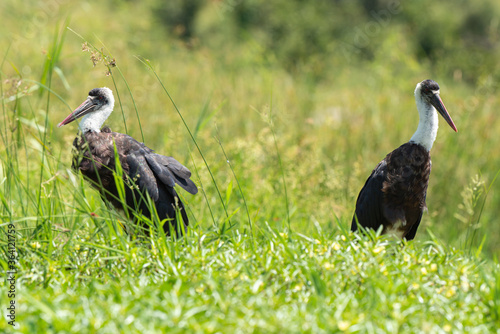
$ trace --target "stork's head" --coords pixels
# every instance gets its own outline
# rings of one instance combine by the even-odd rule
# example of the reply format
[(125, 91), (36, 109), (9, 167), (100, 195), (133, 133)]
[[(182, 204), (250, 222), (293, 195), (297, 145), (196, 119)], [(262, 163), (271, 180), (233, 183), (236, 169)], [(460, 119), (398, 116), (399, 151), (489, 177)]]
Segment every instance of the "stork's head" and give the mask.
[(60, 123), (57, 125), (60, 127), (69, 123), (79, 118), (83, 117), (79, 125), (83, 132), (92, 131), (99, 132), (104, 122), (109, 116), (113, 110), (114, 104), (114, 99), (112, 91), (106, 87), (95, 88), (90, 91), (86, 100), (77, 108)]
[(457, 129), (455, 125), (443, 103), (440, 97), (440, 90), (439, 85), (434, 81), (429, 79), (421, 82), (417, 84), (415, 91), (415, 96), (418, 108), (420, 112), (434, 112), (434, 109), (443, 117), (454, 131), (457, 132)]

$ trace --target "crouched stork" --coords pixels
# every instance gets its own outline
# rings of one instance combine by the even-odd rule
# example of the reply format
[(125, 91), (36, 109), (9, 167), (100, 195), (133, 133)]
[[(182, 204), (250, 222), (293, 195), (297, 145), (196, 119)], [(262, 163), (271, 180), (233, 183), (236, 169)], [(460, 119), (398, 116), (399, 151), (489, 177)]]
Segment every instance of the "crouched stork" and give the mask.
[[(93, 186), (100, 191), (102, 197), (118, 209), (125, 209), (115, 181), (117, 162), (115, 158), (115, 150), (121, 166), (124, 184), (125, 202), (127, 207), (151, 219), (155, 216), (148, 204), (148, 197), (151, 199), (166, 234), (171, 235), (170, 227), (174, 227), (177, 234), (180, 230), (176, 222), (183, 222), (182, 228), (186, 231), (189, 222), (184, 205), (179, 198), (173, 185), (177, 184), (191, 194), (196, 194), (198, 190), (194, 182), (190, 180), (191, 172), (174, 158), (157, 154), (151, 149), (126, 134), (112, 132), (109, 127), (100, 128), (113, 111), (114, 103), (113, 92), (107, 87), (91, 89), (85, 101), (58, 125), (58, 128), (80, 118), (79, 127), (80, 131), (73, 143), (75, 153), (73, 157), (72, 168), (80, 171)], [(181, 217), (176, 216), (179, 211)]]
[(387, 155), (376, 167), (372, 172), (358, 196), (354, 215), (351, 226), (351, 231), (357, 231), (359, 226), (378, 230), (382, 225), (382, 233), (395, 235), (400, 238), (411, 240), (415, 237), (423, 212), (426, 207), (426, 196), (431, 168), (430, 150), (436, 138), (438, 129), (438, 113), (444, 118), (453, 130), (457, 133), (457, 129), (445, 107), (439, 95), (439, 86), (434, 80), (425, 80), (417, 84), (415, 91), (415, 97), (420, 119), (417, 130), (408, 143), (404, 144)]

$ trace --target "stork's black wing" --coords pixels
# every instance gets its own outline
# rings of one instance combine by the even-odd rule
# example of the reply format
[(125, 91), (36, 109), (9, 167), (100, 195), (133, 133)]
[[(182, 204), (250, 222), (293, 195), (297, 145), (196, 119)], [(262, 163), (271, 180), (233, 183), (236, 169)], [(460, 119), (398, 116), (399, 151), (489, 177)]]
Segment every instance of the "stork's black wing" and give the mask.
[(425, 207), (425, 200), (431, 166), (430, 156), (428, 151), (423, 146), (413, 143), (405, 143), (387, 155), (381, 163), (375, 168), (359, 195), (351, 229), (357, 231), (356, 216), (360, 225), (366, 228), (378, 229), (382, 225), (384, 229), (383, 234), (388, 229), (396, 228), (408, 241), (414, 238), (422, 217), (422, 213)]
[(198, 189), (192, 180), (190, 180), (191, 172), (184, 166), (172, 157), (163, 156), (158, 154), (152, 153), (145, 156), (149, 166), (157, 178), (167, 186), (173, 187), (175, 183), (179, 184), (184, 189), (193, 195), (197, 193)]
[(416, 233), (423, 215), (423, 209), (422, 211), (421, 209), (420, 214), (415, 223), (412, 225), (411, 226), (409, 230), (404, 236), (405, 239), (409, 241), (414, 239), (416, 235)]
[[(128, 172), (128, 176), (130, 177), (131, 181), (138, 185), (141, 190), (146, 190), (152, 199), (156, 202), (159, 198), (159, 186), (157, 180), (157, 175), (150, 169), (146, 159), (148, 153), (145, 153), (143, 149), (140, 151), (133, 151), (129, 152), (126, 156), (126, 161), (129, 167)], [(173, 189), (173, 184), (169, 186)]]
[[(407, 240), (412, 240), (415, 238), (417, 231), (418, 228), (422, 218), (424, 209), (421, 209), (419, 215), (417, 215), (415, 221), (411, 226), (408, 231), (408, 232), (405, 233), (404, 238)], [(426, 193), (424, 196), (424, 204), (426, 200)]]
[[(196, 194), (198, 190), (194, 182), (190, 180), (191, 172), (184, 166), (172, 157), (168, 157), (157, 154), (143, 144), (139, 142), (127, 135), (116, 133), (112, 133), (126, 173), (132, 186), (127, 189), (127, 205), (138, 208), (144, 214), (151, 217), (152, 215), (143, 195), (146, 191), (154, 202), (158, 216), (161, 220), (168, 219), (174, 221), (177, 219), (177, 210), (180, 211), (185, 227), (189, 222), (184, 206), (177, 193), (174, 187), (176, 183), (191, 194)], [(169, 224), (164, 224), (164, 230), (169, 233)]]
[(384, 158), (372, 172), (359, 194), (356, 204), (356, 207), (351, 226), (351, 231), (358, 231), (358, 224), (365, 228), (371, 228), (377, 230), (380, 225), (385, 225), (388, 223), (383, 212), (383, 191), (382, 193), (383, 184), (386, 178), (387, 168), (386, 160)]

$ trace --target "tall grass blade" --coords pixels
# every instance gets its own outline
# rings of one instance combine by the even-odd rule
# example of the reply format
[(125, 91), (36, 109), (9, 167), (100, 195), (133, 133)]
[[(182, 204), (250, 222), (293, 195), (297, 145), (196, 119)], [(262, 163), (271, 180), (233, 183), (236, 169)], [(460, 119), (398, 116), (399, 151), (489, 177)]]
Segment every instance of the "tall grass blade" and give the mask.
[(290, 235), (293, 232), (291, 228), (290, 215), (288, 195), (286, 182), (285, 173), (281, 157), (279, 150), (275, 132), (274, 127), (272, 116), (273, 107), (272, 106), (272, 97), (271, 95), (271, 100), (269, 112), (270, 113), (269, 118), (269, 125), (273, 136), (273, 140), (280, 168), (282, 181), (283, 186), (285, 195), (285, 203), (287, 218), (288, 230), (290, 231)]
[(181, 119), (193, 142), (197, 148), (198, 151), (201, 156), (210, 175), (215, 188), (219, 197), (220, 202), (224, 210), (226, 217), (231, 225), (228, 212), (220, 191), (216, 181), (210, 168), (200, 147), (199, 146), (197, 141), (190, 129), (181, 113), (173, 99), (161, 80), (157, 73), (154, 69), (150, 62), (146, 59), (142, 59), (138, 57), (136, 58), (141, 62), (148, 68), (151, 70), (162, 87), (162, 88), (169, 98), (174, 107)]
[(216, 139), (219, 144), (220, 147), (229, 166), (235, 180), (237, 184), (238, 188), (243, 200), (247, 216), (249, 227), (252, 245), (253, 248), (254, 238), (253, 226), (248, 207), (245, 195), (232, 165), (231, 161), (226, 153), (219, 135), (218, 133), (218, 129), (216, 126), (217, 134)]

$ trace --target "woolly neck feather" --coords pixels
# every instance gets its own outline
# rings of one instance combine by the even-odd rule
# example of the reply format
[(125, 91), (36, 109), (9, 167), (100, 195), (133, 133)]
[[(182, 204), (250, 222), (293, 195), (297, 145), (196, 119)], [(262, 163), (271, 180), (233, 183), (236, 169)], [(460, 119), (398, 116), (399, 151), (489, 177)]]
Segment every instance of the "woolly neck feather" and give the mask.
[(409, 141), (423, 146), (427, 151), (430, 151), (437, 136), (438, 126), (438, 114), (436, 109), (428, 102), (423, 99), (421, 92), (421, 84), (419, 83), (415, 90), (415, 96), (417, 108), (419, 112), (420, 118), (418, 127), (416, 131), (412, 137)]

